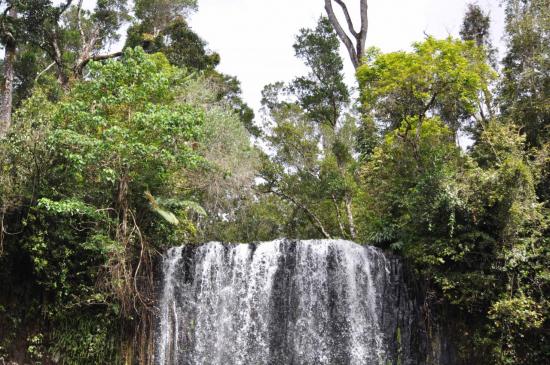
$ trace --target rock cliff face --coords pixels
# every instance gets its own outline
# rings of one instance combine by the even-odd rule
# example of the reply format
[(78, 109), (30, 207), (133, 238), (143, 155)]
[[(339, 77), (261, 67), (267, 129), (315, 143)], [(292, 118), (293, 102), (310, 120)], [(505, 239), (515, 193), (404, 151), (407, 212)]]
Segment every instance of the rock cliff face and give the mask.
[(163, 264), (163, 281), (160, 296), (160, 313), (156, 344), (156, 364), (274, 364), (316, 365), (321, 364), (442, 364), (454, 364), (442, 336), (432, 335), (429, 341), (421, 313), (421, 303), (406, 284), (401, 263), (396, 257), (387, 255), (378, 249), (340, 240), (278, 240), (255, 244), (225, 245), (213, 242), (200, 246), (185, 246), (169, 249)]

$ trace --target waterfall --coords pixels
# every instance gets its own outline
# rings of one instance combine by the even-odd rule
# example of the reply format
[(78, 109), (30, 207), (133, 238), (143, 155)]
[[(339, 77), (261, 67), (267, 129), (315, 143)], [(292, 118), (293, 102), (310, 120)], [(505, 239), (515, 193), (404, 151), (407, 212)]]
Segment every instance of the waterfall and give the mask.
[(163, 262), (163, 280), (160, 295), (160, 312), (156, 343), (155, 362), (160, 365), (185, 364), (236, 365), (287, 364), (305, 365), (330, 364), (381, 364), (418, 364), (413, 347), (415, 340), (413, 305), (403, 284), (400, 265), (396, 259), (387, 257), (381, 250), (341, 240), (278, 240), (256, 244), (223, 245), (217, 241), (198, 246), (186, 246), (173, 248), (168, 251)]

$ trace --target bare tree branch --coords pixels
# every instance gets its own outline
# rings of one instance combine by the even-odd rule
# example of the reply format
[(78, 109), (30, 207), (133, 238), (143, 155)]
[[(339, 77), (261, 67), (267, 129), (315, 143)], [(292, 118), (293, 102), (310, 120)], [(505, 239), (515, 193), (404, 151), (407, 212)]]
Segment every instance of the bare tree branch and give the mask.
[(345, 198), (344, 198), (346, 209), (346, 211), (348, 218), (349, 229), (352, 240), (356, 240), (356, 230), (352, 208), (352, 199), (350, 195), (351, 194), (346, 194)]
[(368, 0), (361, 0), (360, 13), (361, 23), (359, 35), (357, 38), (357, 53), (360, 62), (363, 55), (365, 49), (369, 23), (368, 20)]
[(82, 72), (87, 64), (91, 61), (100, 61), (119, 57), (123, 55), (123, 51), (116, 51), (116, 52), (105, 54), (89, 56), (89, 52), (88, 54), (82, 53), (81, 57), (74, 67), (74, 72), (75, 76), (81, 76)]
[(96, 61), (106, 60), (109, 59), (119, 57), (123, 55), (123, 52), (121, 51), (117, 51), (112, 53), (100, 55), (96, 55), (91, 58), (91, 60)]
[(334, 204), (337, 220), (339, 227), (340, 233), (343, 239), (344, 237), (345, 239), (346, 235), (341, 217), (341, 215), (337, 200), (335, 195), (333, 194), (331, 194), (332, 200)]
[(50, 64), (43, 70), (39, 73), (37, 75), (35, 79), (35, 82), (38, 81), (41, 76), (45, 73), (52, 67), (57, 64), (56, 63), (55, 61)]
[(99, 38), (100, 31), (98, 26), (95, 26), (88, 40), (83, 39), (79, 55), (76, 61), (73, 66), (73, 72), (76, 77), (80, 77), (85, 66), (92, 58), (91, 54)]
[(10, 3), (5, 9), (3, 13), (3, 17), (5, 18), (13, 7), (12, 3), (11, 5)]
[(341, 41), (342, 41), (347, 49), (354, 67), (357, 68), (359, 64), (359, 60), (358, 60), (352, 40), (348, 36), (345, 31), (340, 24), (334, 12), (332, 5), (332, 0), (325, 0), (325, 9), (327, 13), (328, 17), (336, 32)]
[(332, 0), (325, 0), (325, 7), (328, 17), (338, 36), (347, 49), (354, 67), (359, 68), (365, 48), (368, 29), (368, 0), (360, 0), (360, 19), (361, 17), (360, 32), (356, 31), (346, 4), (343, 0), (334, 0), (341, 8), (344, 14), (349, 32), (355, 40), (355, 44), (340, 23), (334, 11), (332, 4)]
[(68, 75), (66, 73), (65, 67), (65, 63), (63, 59), (61, 48), (59, 47), (58, 36), (57, 30), (55, 31), (50, 41), (50, 45), (53, 49), (53, 53), (49, 52), (53, 59), (57, 67), (57, 73), (58, 81), (62, 88), (66, 90), (68, 89), (69, 79)]
[(357, 37), (358, 33), (356, 32), (348, 10), (346, 4), (341, 0), (335, 0), (336, 3), (341, 7), (343, 12), (351, 34), (355, 37)]

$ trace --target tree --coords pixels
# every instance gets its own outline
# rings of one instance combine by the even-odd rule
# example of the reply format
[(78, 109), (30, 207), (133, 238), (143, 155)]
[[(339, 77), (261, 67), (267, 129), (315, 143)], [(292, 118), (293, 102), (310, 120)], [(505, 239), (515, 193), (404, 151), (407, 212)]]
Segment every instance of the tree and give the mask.
[(550, 110), (548, 103), (550, 92), (550, 79), (548, 75), (550, 68), (548, 57), (550, 50), (550, 3), (546, 0), (530, 0), (524, 1), (510, 0), (505, 2), (505, 25), (507, 50), (503, 61), (502, 78), (499, 85), (498, 102), (501, 112), (507, 123), (512, 123), (520, 127), (521, 132), (526, 135), (528, 148), (535, 148), (538, 152), (538, 159), (544, 167), (542, 172), (543, 178), (540, 182), (537, 191), (542, 200), (548, 200), (550, 196), (550, 160), (547, 152), (550, 148)]
[[(361, 89), (361, 95), (365, 112), (388, 130), (399, 128), (402, 122), (415, 117), (420, 125), (427, 116), (439, 116), (450, 128), (456, 137), (458, 131), (468, 119), (477, 114), (480, 103), (479, 95), (488, 94), (488, 82), (496, 76), (487, 64), (484, 51), (471, 42), (464, 42), (452, 39), (440, 40), (429, 37), (423, 42), (415, 43), (412, 52), (398, 52), (383, 54), (372, 48), (368, 53), (365, 64), (358, 69), (357, 74)], [(421, 128), (415, 129), (420, 133)]]
[(336, 130), (341, 116), (346, 106), (349, 102), (349, 92), (345, 84), (342, 70), (343, 66), (342, 60), (338, 53), (339, 44), (329, 20), (322, 17), (314, 30), (302, 29), (299, 34), (294, 45), (295, 55), (303, 61), (310, 71), (307, 76), (296, 78), (290, 86), (290, 90), (298, 99), (300, 105), (307, 113), (309, 118), (313, 121), (327, 126), (331, 129)]
[(254, 111), (242, 100), (240, 84), (236, 78), (219, 72), (215, 69), (220, 61), (220, 57), (217, 53), (208, 51), (206, 42), (190, 28), (184, 17), (185, 14), (196, 9), (196, 1), (183, 0), (175, 1), (157, 0), (153, 1), (138, 1), (135, 5), (136, 16), (138, 21), (128, 29), (127, 38), (125, 47), (142, 46), (148, 53), (163, 52), (172, 65), (207, 74), (211, 83), (211, 88), (216, 90), (219, 99), (232, 106), (235, 112), (239, 114), (241, 121), (251, 135), (258, 137), (260, 133), (259, 129), (254, 123)]
[(85, 11), (82, 7), (84, 1), (80, 0), (74, 5), (72, 0), (68, 0), (60, 5), (56, 6), (50, 0), (30, 1), (20, 1), (20, 11), (27, 41), (45, 52), (52, 62), (47, 68), (55, 67), (59, 84), (66, 90), (71, 79), (81, 79), (83, 70), (90, 61), (98, 61), (121, 56), (121, 52), (102, 53), (105, 47), (110, 42), (118, 39), (118, 31), (120, 27), (128, 18), (128, 14), (126, 0), (99, 0), (92, 12)]
[(1, 30), (1, 41), (5, 49), (3, 77), (3, 84), (1, 90), (0, 117), (0, 139), (4, 137), (8, 133), (11, 123), (11, 119), (13, 100), (13, 95), (15, 71), (15, 67), (17, 48), (17, 44), (15, 24), (17, 15), (17, 11), (14, 4), (9, 3), (0, 20)]
[[(1, 201), (5, 223), (20, 233), (4, 242), (7, 255), (0, 258), (3, 263), (23, 257), (26, 273), (21, 274), (10, 266), (12, 274), (24, 281), (22, 298), (30, 298), (28, 302), (18, 301), (20, 305), (32, 312), (35, 304), (40, 302), (42, 317), (32, 319), (36, 332), (50, 327), (63, 328), (71, 323), (66, 333), (47, 331), (46, 340), (53, 345), (46, 354), (51, 358), (57, 352), (73, 363), (116, 363), (113, 357), (125, 346), (124, 356), (131, 356), (133, 346), (141, 350), (136, 353), (144, 363), (149, 355), (145, 344), (151, 337), (153, 295), (151, 277), (154, 251), (173, 240), (174, 246), (195, 232), (190, 216), (201, 209), (190, 201), (189, 187), (182, 178), (187, 170), (198, 168), (205, 159), (192, 147), (201, 136), (205, 112), (202, 107), (184, 103), (177, 98), (185, 91), (189, 74), (170, 65), (162, 54), (150, 56), (137, 49), (127, 50), (120, 61), (91, 62), (89, 79), (75, 83), (61, 102), (51, 102), (37, 90), (17, 114), (17, 129), (11, 138), (1, 143), (0, 169), (11, 172), (2, 176)], [(102, 341), (97, 348), (88, 341)], [(140, 318), (139, 324), (132, 321), (136, 317)], [(105, 337), (98, 339), (97, 330)]]
[(194, 70), (200, 70), (213, 69), (219, 62), (219, 54), (209, 54), (205, 48), (206, 44), (188, 25), (183, 15), (197, 8), (196, 1), (184, 0), (173, 1), (159, 0), (152, 1), (135, 1), (134, 10), (137, 22), (129, 28), (127, 34), (126, 47), (142, 46), (149, 53), (160, 52), (164, 53), (172, 64), (179, 67), (184, 67)]
[(365, 240), (399, 252), (411, 262), (427, 290), (426, 296), (431, 314), (467, 334), (458, 339), (459, 347), (475, 349), (459, 354), (464, 363), (517, 364), (537, 364), (546, 357), (548, 336), (544, 329), (548, 316), (546, 293), (549, 285), (542, 262), (548, 258), (548, 209), (537, 195), (536, 188), (540, 183), (542, 168), (536, 156), (526, 149), (526, 139), (512, 123), (503, 123), (504, 119), (486, 119), (471, 150), (464, 151), (454, 143), (456, 125), (445, 104), (456, 105), (470, 117), (476, 110), (478, 95), (489, 92), (486, 85), (492, 76), (491, 68), (485, 61), (485, 52), (473, 42), (463, 42), (450, 39), (439, 41), (429, 38), (423, 43), (416, 43), (412, 53), (401, 52), (386, 54), (371, 51), (369, 61), (359, 68), (358, 73), (365, 108), (379, 121), (395, 121), (395, 125), (387, 130), (383, 140), (362, 165), (361, 209), (358, 213), (361, 237)]
[[(356, 31), (354, 26), (348, 9), (346, 3), (342, 0), (325, 0), (325, 8), (328, 17), (338, 36), (347, 49), (353, 65), (356, 69), (360, 66), (365, 48), (368, 29), (368, 0), (360, 0), (360, 14), (361, 22), (359, 31)], [(334, 11), (332, 2), (335, 1), (340, 7), (344, 14), (349, 32), (356, 42), (354, 43), (350, 38), (339, 21)]]
[(355, 120), (349, 111), (349, 92), (343, 80), (342, 61), (338, 53), (339, 40), (327, 18), (321, 18), (315, 29), (301, 29), (294, 46), (296, 56), (302, 59), (309, 69), (309, 74), (295, 79), (288, 85), (278, 83), (266, 86), (263, 93), (263, 105), (274, 125), (265, 138), (274, 155), (264, 155), (261, 176), (264, 181), (260, 190), (275, 195), (295, 208), (293, 216), (302, 215), (310, 222), (310, 227), (294, 225), (298, 232), (293, 232), (301, 237), (356, 237), (353, 202), (356, 187), (355, 176), (355, 161), (353, 155)]
[(205, 42), (194, 32), (189, 27), (186, 21), (182, 18), (177, 18), (172, 20), (168, 23), (160, 30), (156, 29), (150, 30), (159, 33), (155, 36), (149, 33), (147, 22), (139, 23), (131, 27), (128, 31), (128, 37), (126, 41), (126, 47), (142, 46), (148, 53), (160, 52), (164, 53), (170, 62), (174, 65), (200, 71), (209, 69), (213, 69), (219, 64), (219, 55), (215, 53), (211, 53), (207, 52)]
[(487, 58), (492, 65), (496, 66), (496, 61), (495, 57), (496, 51), (493, 46), (490, 37), (490, 28), (491, 22), (489, 14), (484, 12), (482, 8), (477, 4), (471, 3), (467, 5), (467, 9), (463, 19), (463, 23), (459, 33), (462, 39), (466, 41), (474, 41), (479, 47), (483, 47), (487, 53)]
[(550, 85), (548, 74), (549, 66), (548, 55), (550, 51), (550, 5), (547, 0), (530, 0), (526, 1), (514, 0), (505, 1), (506, 7), (506, 34), (507, 52), (503, 60), (503, 77), (500, 87), (500, 104), (502, 112), (509, 120), (521, 126), (522, 130), (527, 135), (527, 141), (530, 146), (540, 147), (550, 140), (550, 111), (548, 104)]
[[(491, 20), (489, 14), (484, 12), (480, 6), (474, 3), (470, 3), (467, 7), (460, 33), (462, 40), (474, 42), (479, 47), (484, 50), (488, 63), (495, 69), (497, 68), (496, 51), (490, 39), (490, 30)], [(480, 95), (478, 109), (479, 117), (475, 116), (476, 122), (468, 129), (472, 132), (472, 136), (475, 144), (477, 142), (479, 135), (486, 124), (495, 117), (495, 113), (492, 93), (489, 92), (489, 88), (485, 88)]]
[(137, 0), (134, 5), (135, 17), (140, 20), (150, 35), (154, 38), (163, 32), (165, 28), (171, 24), (175, 20), (182, 17), (187, 13), (197, 9), (197, 0)]
[[(200, 201), (207, 215), (195, 214), (193, 221), (198, 229), (196, 239), (200, 242), (212, 240), (229, 240), (225, 235), (226, 226), (238, 227), (239, 216), (242, 212), (243, 201), (252, 200), (255, 193), (253, 189), (255, 179), (259, 165), (258, 152), (251, 144), (250, 135), (240, 116), (235, 110), (230, 101), (219, 98), (218, 85), (209, 78), (206, 74), (188, 82), (185, 88), (178, 97), (178, 101), (191, 105), (203, 106), (205, 111), (201, 134), (196, 142), (195, 151), (204, 157), (205, 161), (201, 169), (188, 170), (183, 174), (182, 181), (189, 185), (195, 200)], [(235, 242), (235, 237), (230, 241)]]

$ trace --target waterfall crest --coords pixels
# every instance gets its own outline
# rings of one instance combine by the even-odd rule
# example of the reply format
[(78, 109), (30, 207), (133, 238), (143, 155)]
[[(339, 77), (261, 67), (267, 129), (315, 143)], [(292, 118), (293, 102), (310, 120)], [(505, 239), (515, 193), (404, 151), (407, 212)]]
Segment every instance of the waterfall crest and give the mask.
[(341, 240), (277, 240), (256, 244), (224, 245), (216, 241), (199, 246), (185, 246), (169, 249), (163, 263), (163, 281), (160, 296), (160, 314), (156, 345), (156, 363), (160, 365), (177, 364), (233, 364), (237, 365), (284, 364), (316, 365), (321, 364), (418, 364), (413, 351), (414, 306), (402, 282), (401, 268), (397, 259), (389, 258), (379, 249)]

